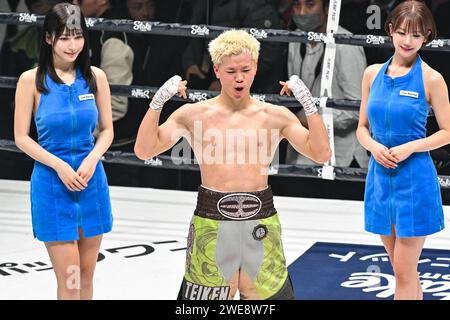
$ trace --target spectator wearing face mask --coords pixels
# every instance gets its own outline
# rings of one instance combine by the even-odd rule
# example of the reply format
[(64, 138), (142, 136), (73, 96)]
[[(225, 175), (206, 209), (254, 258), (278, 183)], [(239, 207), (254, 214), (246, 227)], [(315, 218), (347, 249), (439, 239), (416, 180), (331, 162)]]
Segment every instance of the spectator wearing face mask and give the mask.
[[(332, 87), (332, 98), (341, 99), (359, 100), (361, 92), (361, 81), (366, 64), (366, 58), (362, 47), (346, 45), (337, 45)], [(367, 153), (358, 142), (356, 138), (356, 131), (358, 120), (358, 110), (352, 111), (333, 109), (334, 123), (334, 135), (336, 166), (347, 167), (351, 165), (354, 160), (359, 167), (367, 167), (369, 158)], [(288, 75), (299, 75), (314, 96), (319, 97), (321, 90), (322, 67), (325, 50), (325, 43), (289, 43), (288, 60)], [(292, 22), (295, 29), (307, 32), (326, 32), (329, 0), (294, 0)], [(313, 161), (299, 154), (289, 144), (286, 154), (286, 162), (290, 164), (296, 164), (315, 165)], [(303, 125), (308, 126), (303, 110), (297, 114)], [(337, 33), (351, 33), (345, 29), (339, 27)]]

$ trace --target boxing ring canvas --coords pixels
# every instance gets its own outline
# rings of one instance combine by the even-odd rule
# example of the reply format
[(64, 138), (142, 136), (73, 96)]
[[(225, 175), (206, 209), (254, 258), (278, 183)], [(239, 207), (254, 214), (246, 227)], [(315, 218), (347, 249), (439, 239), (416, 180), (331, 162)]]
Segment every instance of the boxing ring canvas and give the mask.
[[(112, 232), (104, 236), (94, 280), (94, 299), (151, 299), (176, 299), (183, 275), (186, 241), (190, 219), (196, 204), (196, 192), (164, 190), (144, 188), (116, 187), (111, 186), (110, 190), (114, 217), (114, 227)], [(283, 230), (282, 234), (286, 258), (298, 299), (338, 299), (330, 292), (337, 288), (344, 299), (392, 299), (388, 288), (377, 291), (372, 273), (380, 271), (375, 267), (380, 263), (386, 263), (378, 236), (365, 232), (363, 226), (363, 202), (336, 200), (282, 197), (274, 197), (274, 203), (278, 211)], [(28, 181), (0, 180), (0, 299), (56, 299), (56, 280), (44, 245), (32, 236)], [(425, 250), (424, 254), (431, 269), (425, 269), (424, 280), (439, 282), (434, 284), (428, 283), (430, 289), (439, 294), (433, 298), (446, 299), (450, 292), (450, 207), (444, 206), (446, 229), (427, 238), (425, 248), (442, 250)], [(329, 274), (339, 265), (339, 277), (330, 280)], [(392, 279), (380, 275), (383, 284)], [(381, 273), (385, 274), (391, 272), (383, 267)], [(372, 288), (372, 295), (365, 294)], [(380, 292), (384, 292), (380, 297), (375, 296)]]
[[(395, 280), (389, 258), (382, 246), (317, 242), (294, 262), (288, 268), (290, 273), (297, 299), (304, 300), (365, 300), (392, 299), (395, 292)], [(450, 300), (450, 251), (424, 248), (418, 266), (419, 273), (425, 300)]]

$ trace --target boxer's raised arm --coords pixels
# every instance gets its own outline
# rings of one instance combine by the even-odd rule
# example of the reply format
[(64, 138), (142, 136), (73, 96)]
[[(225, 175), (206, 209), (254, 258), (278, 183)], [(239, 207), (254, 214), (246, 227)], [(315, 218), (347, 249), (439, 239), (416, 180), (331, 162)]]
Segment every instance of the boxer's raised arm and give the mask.
[(165, 151), (175, 145), (179, 139), (187, 133), (187, 129), (184, 125), (183, 117), (187, 104), (178, 109), (168, 118), (166, 122), (159, 126), (160, 112), (164, 104), (177, 93), (186, 98), (186, 81), (182, 81), (180, 76), (174, 76), (167, 81), (157, 92), (150, 103), (150, 107), (139, 128), (134, 149), (136, 156), (141, 159), (146, 160), (151, 158)]
[(308, 129), (304, 128), (298, 119), (293, 114), (286, 120), (286, 124), (282, 130), (282, 134), (292, 145), (297, 151), (317, 162), (324, 163), (330, 159), (331, 153), (327, 131), (310, 92), (303, 82), (295, 74), (286, 82), (279, 81), (283, 87), (280, 93), (281, 95), (285, 94), (289, 95), (293, 94), (304, 108), (308, 123)]

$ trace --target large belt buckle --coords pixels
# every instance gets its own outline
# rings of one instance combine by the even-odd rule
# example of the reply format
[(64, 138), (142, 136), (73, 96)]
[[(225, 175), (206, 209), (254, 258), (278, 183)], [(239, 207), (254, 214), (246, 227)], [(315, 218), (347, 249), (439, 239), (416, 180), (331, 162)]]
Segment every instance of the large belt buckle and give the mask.
[(253, 217), (259, 213), (262, 207), (262, 203), (260, 199), (256, 196), (251, 194), (245, 193), (235, 193), (224, 196), (217, 203), (217, 208), (219, 213), (223, 216), (230, 219), (235, 220), (244, 220), (249, 219)]

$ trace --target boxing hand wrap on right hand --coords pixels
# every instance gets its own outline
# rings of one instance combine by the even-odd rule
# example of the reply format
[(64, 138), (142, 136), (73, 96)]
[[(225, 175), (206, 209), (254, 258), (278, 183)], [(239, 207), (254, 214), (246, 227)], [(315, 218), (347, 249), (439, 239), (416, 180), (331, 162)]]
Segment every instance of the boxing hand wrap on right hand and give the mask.
[(182, 80), (180, 76), (176, 75), (166, 81), (155, 94), (149, 106), (152, 109), (156, 111), (161, 111), (164, 104), (174, 96), (178, 91), (178, 87), (181, 80)]
[(289, 79), (288, 87), (292, 92), (296, 99), (296, 100), (300, 102), (304, 109), (306, 116), (308, 116), (318, 112), (318, 109), (311, 94), (309, 90), (300, 78), (296, 75), (292, 75)]

